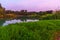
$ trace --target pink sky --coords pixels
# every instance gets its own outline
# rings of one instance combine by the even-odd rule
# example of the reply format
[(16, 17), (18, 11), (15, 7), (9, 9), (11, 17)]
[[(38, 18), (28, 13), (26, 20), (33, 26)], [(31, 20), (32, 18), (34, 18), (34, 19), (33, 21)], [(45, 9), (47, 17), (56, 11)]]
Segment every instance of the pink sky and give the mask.
[(6, 9), (13, 10), (22, 10), (22, 9), (30, 11), (34, 11), (47, 10), (54, 10), (59, 9), (60, 5), (59, 2), (60, 4), (60, 0), (0, 0), (0, 2), (4, 8), (5, 6)]

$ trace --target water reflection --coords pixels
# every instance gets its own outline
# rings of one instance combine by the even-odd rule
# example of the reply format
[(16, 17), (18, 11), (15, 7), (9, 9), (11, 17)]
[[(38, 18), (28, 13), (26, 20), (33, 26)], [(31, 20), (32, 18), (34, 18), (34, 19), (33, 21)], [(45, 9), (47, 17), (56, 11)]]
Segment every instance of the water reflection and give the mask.
[(4, 19), (5, 20), (1, 19), (0, 20), (0, 26), (2, 26), (3, 22), (4, 24), (6, 20)]
[(4, 22), (6, 23), (3, 23), (3, 26), (5, 26), (9, 24), (12, 24), (24, 22), (31, 22), (40, 21), (38, 20), (34, 19), (36, 20), (28, 19), (23, 21), (19, 19), (18, 20), (16, 19), (12, 20), (8, 20)]

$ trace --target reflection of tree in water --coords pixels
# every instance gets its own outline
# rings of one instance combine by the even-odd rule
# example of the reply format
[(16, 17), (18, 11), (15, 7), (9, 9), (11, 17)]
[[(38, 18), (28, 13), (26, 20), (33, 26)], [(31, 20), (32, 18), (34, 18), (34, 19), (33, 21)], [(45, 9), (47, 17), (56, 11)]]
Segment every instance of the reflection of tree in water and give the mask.
[(0, 26), (4, 25), (2, 24), (7, 20), (3, 19), (0, 19)]
[(24, 16), (19, 20), (24, 21), (28, 20), (27, 19), (27, 18), (28, 17)]

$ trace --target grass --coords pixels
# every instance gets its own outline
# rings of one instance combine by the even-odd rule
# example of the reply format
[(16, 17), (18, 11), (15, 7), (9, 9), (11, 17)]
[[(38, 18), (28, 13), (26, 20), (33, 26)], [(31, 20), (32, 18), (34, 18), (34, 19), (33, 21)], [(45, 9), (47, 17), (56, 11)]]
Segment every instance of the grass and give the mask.
[(60, 20), (39, 20), (41, 21), (34, 22), (30, 22), (26, 23), (28, 22), (24, 23), (20, 23), (12, 24), (2, 27), (0, 27), (0, 40), (54, 40), (54, 36), (55, 34), (54, 33), (58, 31), (60, 31)]

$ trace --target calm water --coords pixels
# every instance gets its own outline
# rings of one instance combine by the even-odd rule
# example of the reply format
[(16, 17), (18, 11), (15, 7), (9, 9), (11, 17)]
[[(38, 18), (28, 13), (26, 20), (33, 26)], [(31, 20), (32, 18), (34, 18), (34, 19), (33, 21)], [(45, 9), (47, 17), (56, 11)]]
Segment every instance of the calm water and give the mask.
[(0, 20), (0, 26), (3, 25), (1, 26), (5, 26), (9, 24), (12, 24), (24, 22), (31, 22), (40, 21), (36, 19), (34, 20), (30, 19), (24, 20), (23, 21), (19, 19), (14, 19), (12, 20)]

